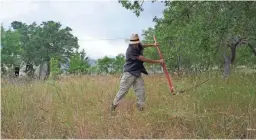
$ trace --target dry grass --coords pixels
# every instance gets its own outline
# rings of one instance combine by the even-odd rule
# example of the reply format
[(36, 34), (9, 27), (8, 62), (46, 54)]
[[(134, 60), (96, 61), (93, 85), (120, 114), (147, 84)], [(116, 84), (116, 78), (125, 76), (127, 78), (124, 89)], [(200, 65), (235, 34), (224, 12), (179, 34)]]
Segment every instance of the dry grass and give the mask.
[(39, 82), (35, 82), (22, 85), (18, 85), (2, 83), (1, 95), (2, 107), (1, 111), (2, 115), (1, 121), (2, 129), (1, 133), (3, 138), (63, 138), (158, 138), (256, 138), (256, 131), (247, 129), (256, 129), (256, 75), (251, 75), (233, 74), (229, 80), (224, 81), (218, 76), (211, 74), (202, 74), (204, 75), (190, 76), (179, 78), (173, 78), (176, 89), (183, 89), (191, 86), (207, 78), (211, 78), (207, 83), (197, 88), (183, 94), (172, 96), (169, 91), (165, 77), (161, 76), (144, 76), (146, 89), (146, 109), (142, 112), (137, 111), (136, 106), (136, 98), (132, 88), (118, 107), (116, 112), (110, 113), (110, 105), (118, 89), (119, 80), (119, 76), (91, 76), (69, 77), (63, 78), (57, 81)]

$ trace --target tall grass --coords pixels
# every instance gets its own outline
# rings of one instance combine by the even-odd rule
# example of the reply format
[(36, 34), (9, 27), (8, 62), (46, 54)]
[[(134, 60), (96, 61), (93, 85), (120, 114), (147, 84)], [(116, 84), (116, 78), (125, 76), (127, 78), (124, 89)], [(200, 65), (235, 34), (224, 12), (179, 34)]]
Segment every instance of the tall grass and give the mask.
[(172, 79), (177, 90), (191, 87), (197, 83), (209, 78), (208, 82), (198, 87), (181, 94), (175, 95), (171, 95), (164, 75), (152, 76), (144, 76), (146, 91), (146, 109), (142, 112), (136, 110), (136, 97), (132, 88), (124, 99), (117, 108), (115, 112), (110, 112), (110, 105), (118, 89), (120, 78), (117, 76), (92, 76), (66, 77), (54, 82), (50, 81), (46, 82), (34, 82), (21, 85), (2, 83), (1, 96), (1, 130), (2, 138), (62, 138), (167, 138), (256, 138), (256, 97), (256, 75), (252, 74), (248, 75), (235, 73), (227, 80), (223, 81), (220, 76), (213, 74), (203, 74), (195, 76), (175, 77)]

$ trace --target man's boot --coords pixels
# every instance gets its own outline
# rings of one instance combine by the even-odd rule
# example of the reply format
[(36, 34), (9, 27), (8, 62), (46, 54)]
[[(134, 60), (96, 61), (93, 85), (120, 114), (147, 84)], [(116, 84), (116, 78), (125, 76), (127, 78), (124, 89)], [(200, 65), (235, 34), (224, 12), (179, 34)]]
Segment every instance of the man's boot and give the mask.
[(111, 107), (111, 111), (115, 111), (115, 110), (117, 106), (117, 105), (112, 104)]
[(138, 104), (137, 103), (137, 107), (139, 111), (143, 111), (144, 110), (143, 106), (142, 106)]

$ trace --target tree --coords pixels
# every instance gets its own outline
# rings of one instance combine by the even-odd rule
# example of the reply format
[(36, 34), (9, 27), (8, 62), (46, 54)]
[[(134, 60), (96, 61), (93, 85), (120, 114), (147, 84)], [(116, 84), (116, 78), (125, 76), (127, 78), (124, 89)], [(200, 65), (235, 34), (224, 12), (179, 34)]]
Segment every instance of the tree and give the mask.
[(74, 49), (78, 49), (79, 47), (78, 42), (78, 38), (72, 35), (71, 31), (73, 30), (69, 27), (67, 27), (63, 28), (61, 24), (58, 22), (51, 21), (43, 22), (39, 25), (38, 26), (35, 22), (30, 25), (17, 21), (15, 21), (11, 23), (13, 29), (18, 32), (20, 33), (20, 45), (22, 49), (21, 51), (21, 55), (22, 59), (29, 67), (28, 71), (33, 74), (34, 71), (33, 66), (38, 65), (44, 62), (47, 62), (48, 66), (48, 76), (50, 73), (50, 59), (53, 57), (57, 58), (61, 63), (66, 63), (73, 52)]
[(8, 69), (12, 69), (15, 67), (19, 67), (21, 63), (20, 59), (21, 49), (19, 44), (19, 40), (20, 36), (19, 32), (11, 30), (12, 29), (5, 30), (3, 26), (1, 26), (1, 37), (2, 41), (1, 46), (1, 69), (3, 74), (6, 74), (7, 70), (4, 68), (7, 67)]
[(69, 73), (75, 74), (79, 74), (80, 73), (84, 74), (88, 73), (88, 70), (90, 66), (88, 63), (88, 56), (87, 58), (85, 51), (84, 53), (84, 49), (83, 51), (79, 53), (78, 51), (74, 54), (71, 56), (70, 61)]
[[(165, 1), (166, 8), (163, 13), (163, 18), (159, 18), (155, 17), (153, 20), (156, 24), (154, 28), (149, 28), (148, 30), (144, 31), (146, 40), (152, 40), (152, 34), (156, 35), (167, 64), (168, 68), (175, 70), (174, 68), (187, 70), (188, 71), (205, 71), (217, 66), (223, 67), (225, 78), (229, 73), (231, 64), (234, 64), (234, 61), (237, 55), (239, 56), (239, 64), (250, 66), (251, 65), (255, 65), (255, 45), (252, 40), (255, 40), (256, 23), (256, 2), (202, 2), (194, 1), (190, 2), (172, 1)], [(120, 2), (124, 7), (133, 11), (136, 14), (144, 10), (140, 10), (142, 5), (137, 2), (128, 1), (124, 2)], [(157, 56), (154, 50), (146, 50), (145, 53), (150, 55), (150, 57), (155, 57)], [(248, 49), (241, 49), (245, 47)]]
[(56, 79), (56, 76), (61, 73), (59, 60), (53, 57), (52, 57), (50, 61), (50, 73), (49, 78), (52, 79)]
[(16, 21), (11, 22), (11, 26), (14, 30), (20, 34), (19, 43), (21, 50), (21, 60), (25, 62), (26, 64), (26, 68), (25, 72), (29, 75), (27, 76), (33, 76), (35, 71), (33, 66), (38, 62), (38, 56), (37, 58), (38, 53), (36, 53), (37, 49), (40, 47), (41, 47), (39, 42), (36, 40), (39, 38), (37, 25), (35, 22), (30, 25), (28, 25), (24, 23)]
[(104, 74), (113, 73), (114, 69), (113, 65), (114, 66), (113, 62), (114, 64), (114, 58), (110, 58), (106, 56), (104, 58), (100, 59), (98, 59), (97, 64), (101, 73), (106, 73)]
[(90, 66), (88, 69), (88, 73), (91, 74), (97, 74), (97, 76), (100, 72), (98, 65), (94, 65), (96, 66)]
[(125, 58), (124, 54), (118, 54), (115, 58), (113, 64), (113, 73), (116, 73), (114, 74), (118, 73), (122, 73), (123, 69), (123, 66), (125, 62)]
[[(138, 1), (123, 0), (118, 0), (118, 2), (122, 4), (122, 6), (126, 8), (127, 9), (129, 9), (133, 11), (133, 13), (137, 14), (136, 15), (136, 16), (140, 16), (140, 12), (142, 12), (144, 10), (142, 6), (143, 6), (144, 0)], [(151, 0), (152, 4), (153, 3), (157, 0)], [(165, 3), (168, 3), (166, 0)], [(163, 2), (165, 1), (160, 1)]]

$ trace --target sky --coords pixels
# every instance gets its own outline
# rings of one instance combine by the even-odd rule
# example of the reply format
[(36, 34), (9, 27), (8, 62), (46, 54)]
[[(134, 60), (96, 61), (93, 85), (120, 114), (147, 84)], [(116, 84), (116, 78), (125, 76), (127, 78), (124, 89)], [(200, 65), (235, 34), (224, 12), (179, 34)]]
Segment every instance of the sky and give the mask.
[(0, 20), (4, 27), (8, 28), (11, 22), (15, 20), (30, 24), (33, 22), (40, 23), (43, 21), (47, 21), (52, 20), (60, 23), (64, 26), (68, 26), (73, 29), (72, 33), (79, 39), (80, 50), (84, 49), (88, 56), (92, 59), (98, 59), (106, 56), (113, 57), (121, 53), (125, 53), (128, 43), (128, 42), (123, 39), (115, 40), (98, 40), (101, 39), (129, 38), (132, 33), (137, 33), (141, 36), (142, 30), (146, 29), (155, 25), (156, 24), (152, 21), (155, 16), (161, 17), (164, 9), (164, 4), (160, 2), (150, 3), (152, 2), (146, 0), (143, 5), (144, 10), (138, 18), (132, 11), (126, 9), (116, 0), (45, 0), (0, 0)]

